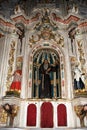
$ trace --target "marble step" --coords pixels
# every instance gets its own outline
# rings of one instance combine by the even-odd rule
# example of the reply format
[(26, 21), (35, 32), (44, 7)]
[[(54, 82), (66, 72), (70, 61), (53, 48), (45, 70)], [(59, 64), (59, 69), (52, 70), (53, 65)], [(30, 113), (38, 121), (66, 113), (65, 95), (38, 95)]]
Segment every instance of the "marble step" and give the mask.
[(87, 130), (87, 127), (83, 128), (13, 128), (1, 127), (0, 130)]

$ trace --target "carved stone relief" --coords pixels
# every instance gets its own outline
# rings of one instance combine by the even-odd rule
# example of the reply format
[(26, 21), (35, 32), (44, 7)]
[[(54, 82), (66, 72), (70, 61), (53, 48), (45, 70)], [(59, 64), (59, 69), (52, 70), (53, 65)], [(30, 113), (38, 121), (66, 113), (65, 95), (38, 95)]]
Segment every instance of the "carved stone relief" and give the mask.
[(7, 114), (3, 108), (4, 107), (0, 106), (0, 126), (6, 125), (7, 121)]
[(57, 32), (56, 32), (58, 28), (56, 24), (50, 19), (49, 14), (49, 10), (48, 9), (44, 9), (41, 20), (41, 22), (39, 22), (35, 25), (34, 30), (34, 32), (37, 31), (37, 35), (36, 33), (33, 33), (29, 38), (29, 44), (31, 48), (32, 46), (33, 45), (40, 41), (41, 39), (46, 40), (55, 40), (53, 41), (62, 47), (64, 47), (64, 39), (62, 35), (61, 35)]
[(87, 117), (87, 104), (83, 105), (78, 105), (74, 107), (75, 112), (76, 114), (79, 118), (81, 127), (85, 127), (84, 120), (85, 117)]
[(15, 49), (16, 42), (13, 40), (10, 45), (9, 59), (8, 62), (8, 69), (7, 78), (6, 85), (8, 91), (11, 83), (11, 78), (13, 70), (14, 59)]

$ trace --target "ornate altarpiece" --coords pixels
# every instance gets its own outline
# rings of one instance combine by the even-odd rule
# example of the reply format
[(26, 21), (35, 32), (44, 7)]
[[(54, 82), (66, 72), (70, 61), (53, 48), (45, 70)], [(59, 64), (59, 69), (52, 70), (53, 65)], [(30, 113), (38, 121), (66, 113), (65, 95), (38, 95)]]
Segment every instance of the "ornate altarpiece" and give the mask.
[[(5, 87), (1, 91), (2, 98), (4, 96), (3, 100), (3, 104), (9, 102), (9, 104), (13, 104), (10, 98), (14, 97), (13, 100), (16, 100), (15, 104), (20, 107), (19, 115), (18, 119), (21, 119), (24, 115), (24, 120), (20, 121), (17, 125), (22, 127), (31, 127), (27, 125), (28, 115), (28, 110), (30, 112), (34, 110), (34, 119), (37, 123), (35, 121), (35, 128), (40, 127), (40, 123), (41, 119), (39, 118), (41, 113), (46, 106), (46, 109), (51, 108), (52, 116), (51, 116), (54, 121), (54, 126), (52, 123), (52, 127), (58, 128), (60, 126), (71, 127), (75, 127), (79, 126), (79, 123), (75, 124), (74, 119), (78, 120), (75, 114), (76, 108), (74, 111), (75, 106), (79, 107), (79, 104), (82, 104), (81, 108), (83, 108), (83, 114), (84, 118), (86, 116), (84, 108), (84, 105), (86, 109), (86, 98), (87, 90), (86, 63), (86, 58), (87, 58), (85, 50), (86, 45), (85, 40), (80, 38), (80, 35), (85, 32), (80, 27), (85, 23), (77, 25), (71, 22), (73, 20), (75, 23), (79, 21), (80, 18), (75, 16), (70, 16), (65, 19), (63, 19), (57, 16), (56, 11), (46, 8), (42, 8), (39, 12), (37, 9), (33, 16), (29, 20), (24, 14), (20, 15), (21, 11), (19, 14), (15, 14), (12, 18), (14, 24), (9, 23), (11, 28), (10, 33), (6, 38), (5, 46), (8, 50), (4, 54), (8, 56), (5, 59), (5, 63), (7, 63), (7, 68), (4, 67), (2, 74), (3, 76), (1, 85)], [(52, 72), (50, 73), (52, 93), (52, 99), (48, 98), (39, 99), (39, 94), (40, 76), (39, 69), (40, 65), (43, 63), (44, 59), (47, 59), (51, 65), (54, 65), (56, 59), (59, 67), (56, 72)], [(79, 89), (74, 90), (74, 70), (77, 65), (85, 77), (86, 77), (85, 82), (85, 88)], [(12, 91), (10, 90), (10, 86), (13, 80), (11, 76), (15, 70), (19, 69), (22, 71), (21, 90), (16, 92), (16, 89)], [(66, 118), (65, 119), (62, 125), (61, 121), (57, 119), (61, 117), (59, 111), (61, 114), (61, 108), (65, 114), (61, 116)], [(71, 112), (72, 113), (72, 117), (71, 121), (71, 125), (69, 121)], [(53, 113), (53, 109), (55, 114), (57, 112), (57, 117)], [(79, 96), (81, 96), (81, 100), (78, 99)], [(3, 78), (5, 82), (3, 84)], [(35, 116), (39, 114), (39, 117)], [(33, 117), (31, 116), (31, 117), (33, 121)], [(31, 122), (32, 127), (33, 122)], [(74, 101), (74, 97), (76, 98)], [(47, 106), (43, 105), (46, 104)], [(25, 115), (22, 114), (25, 113)], [(43, 115), (42, 118), (43, 121)], [(5, 122), (6, 124), (6, 119)], [(42, 125), (43, 127), (43, 122)]]

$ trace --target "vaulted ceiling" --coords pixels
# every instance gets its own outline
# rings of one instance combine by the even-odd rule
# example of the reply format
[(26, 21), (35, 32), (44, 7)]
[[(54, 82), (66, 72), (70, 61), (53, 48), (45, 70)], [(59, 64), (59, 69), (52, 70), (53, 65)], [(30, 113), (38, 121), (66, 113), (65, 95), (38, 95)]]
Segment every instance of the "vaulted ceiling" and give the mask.
[(38, 4), (41, 8), (41, 5), (44, 5), (44, 7), (48, 4), (55, 4), (55, 8), (60, 8), (62, 13), (60, 13), (64, 16), (68, 14), (66, 12), (67, 8), (68, 5), (68, 8), (71, 8), (73, 4), (76, 4), (78, 6), (79, 10), (79, 15), (83, 16), (83, 18), (87, 18), (87, 0), (0, 0), (0, 15), (1, 15), (6, 18), (10, 18), (10, 16), (14, 14), (14, 9), (17, 4), (20, 4), (21, 6), (25, 11), (27, 16), (31, 15), (30, 14), (30, 13), (35, 6), (36, 8)]

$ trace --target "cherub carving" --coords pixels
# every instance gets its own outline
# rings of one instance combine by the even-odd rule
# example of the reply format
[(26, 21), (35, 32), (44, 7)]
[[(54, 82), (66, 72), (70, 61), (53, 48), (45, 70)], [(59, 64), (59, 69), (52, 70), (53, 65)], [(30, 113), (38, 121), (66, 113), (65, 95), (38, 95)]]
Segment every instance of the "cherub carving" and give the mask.
[(15, 116), (17, 116), (19, 107), (18, 106), (14, 104), (15, 105), (11, 105), (7, 103), (3, 105), (3, 107), (5, 111), (10, 119), (9, 124), (9, 126), (13, 126)]
[(87, 104), (83, 105), (79, 105), (74, 107), (75, 112), (78, 117), (79, 117), (81, 126), (82, 127), (86, 126), (84, 124), (84, 119), (86, 115), (87, 117)]
[(34, 35), (32, 35), (30, 39), (29, 37), (29, 44), (31, 48), (33, 43), (34, 44), (39, 41), (41, 37), (39, 36), (41, 35), (38, 35), (38, 39), (36, 41)]

